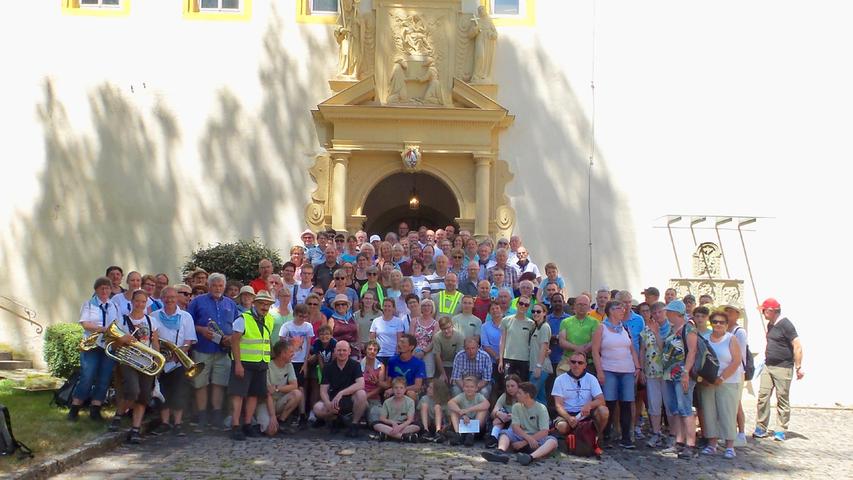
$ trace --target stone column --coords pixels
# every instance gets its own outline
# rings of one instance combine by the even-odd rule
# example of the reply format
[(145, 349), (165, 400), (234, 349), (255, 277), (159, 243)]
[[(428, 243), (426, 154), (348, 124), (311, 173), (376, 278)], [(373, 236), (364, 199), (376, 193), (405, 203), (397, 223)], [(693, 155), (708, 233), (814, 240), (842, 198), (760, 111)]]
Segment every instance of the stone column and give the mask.
[(493, 155), (474, 154), (474, 159), (476, 167), (476, 201), (474, 230), (473, 234), (478, 237), (489, 235), (490, 199), (491, 197), (491, 168), (493, 161)]
[(331, 208), (332, 228), (338, 231), (346, 231), (346, 223), (347, 169), (351, 152), (330, 152), (332, 159), (332, 179), (331, 200), (330, 204)]

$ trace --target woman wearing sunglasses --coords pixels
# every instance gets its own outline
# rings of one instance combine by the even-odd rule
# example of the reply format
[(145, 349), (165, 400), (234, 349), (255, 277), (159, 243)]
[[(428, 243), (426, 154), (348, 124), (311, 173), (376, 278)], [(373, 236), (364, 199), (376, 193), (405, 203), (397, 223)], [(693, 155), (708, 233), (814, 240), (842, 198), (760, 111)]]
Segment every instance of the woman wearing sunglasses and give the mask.
[(736, 422), (740, 393), (740, 383), (744, 379), (742, 367), (740, 347), (736, 338), (727, 331), (728, 319), (725, 312), (717, 310), (710, 315), (711, 332), (709, 342), (719, 361), (719, 375), (714, 384), (704, 384), (700, 391), (703, 419), (703, 432), (709, 444), (700, 452), (705, 455), (716, 455), (718, 439), (723, 439), (725, 443), (724, 458), (729, 459), (735, 458), (734, 441), (737, 433)]
[(529, 346), (530, 354), (529, 358), (530, 374), (530, 380), (537, 389), (536, 400), (544, 405), (548, 405), (547, 400), (547, 394), (545, 386), (548, 377), (553, 374), (553, 369), (552, 364), (548, 355), (550, 351), (549, 347), (551, 335), (551, 329), (546, 317), (547, 312), (545, 308), (542, 304), (534, 304), (531, 310), (534, 323), (533, 330), (530, 334)]

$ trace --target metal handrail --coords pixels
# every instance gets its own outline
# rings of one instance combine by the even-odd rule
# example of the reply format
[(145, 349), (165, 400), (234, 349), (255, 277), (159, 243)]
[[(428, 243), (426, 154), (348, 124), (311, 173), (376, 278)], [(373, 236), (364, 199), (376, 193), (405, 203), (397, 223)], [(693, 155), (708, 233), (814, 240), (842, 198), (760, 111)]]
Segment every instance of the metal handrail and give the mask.
[(4, 295), (0, 295), (0, 309), (5, 310), (22, 319), (25, 320), (36, 327), (36, 333), (39, 334), (43, 333), (44, 327), (34, 320), (37, 318), (37, 312), (20, 302)]

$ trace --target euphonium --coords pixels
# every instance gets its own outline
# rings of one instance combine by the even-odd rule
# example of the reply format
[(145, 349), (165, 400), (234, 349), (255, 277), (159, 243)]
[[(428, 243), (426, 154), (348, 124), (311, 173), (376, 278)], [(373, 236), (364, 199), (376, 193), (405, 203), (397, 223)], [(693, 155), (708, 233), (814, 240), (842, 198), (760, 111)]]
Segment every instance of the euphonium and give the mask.
[(185, 375), (190, 378), (194, 377), (203, 370), (204, 366), (203, 362), (196, 363), (180, 348), (176, 344), (164, 339), (159, 339), (161, 352), (170, 355), (174, 354), (179, 362), (185, 369)]
[(78, 345), (78, 350), (82, 352), (89, 351), (97, 347), (98, 345), (98, 341), (101, 336), (100, 334), (93, 334), (81, 339)]
[(104, 351), (107, 356), (140, 372), (147, 375), (154, 376), (158, 374), (164, 366), (166, 361), (163, 355), (149, 346), (145, 345), (138, 341), (134, 341), (127, 345), (118, 345), (117, 341), (125, 335), (116, 322), (114, 321), (103, 334), (106, 343)]

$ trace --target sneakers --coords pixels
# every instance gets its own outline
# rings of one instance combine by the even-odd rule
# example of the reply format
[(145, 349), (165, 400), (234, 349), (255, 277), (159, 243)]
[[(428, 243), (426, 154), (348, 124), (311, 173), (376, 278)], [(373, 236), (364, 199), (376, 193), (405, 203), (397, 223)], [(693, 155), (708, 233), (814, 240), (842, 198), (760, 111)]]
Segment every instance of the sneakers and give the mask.
[(767, 430), (760, 427), (756, 427), (752, 435), (754, 439), (755, 438), (764, 438), (768, 437), (769, 434), (768, 434)]
[(695, 458), (699, 455), (698, 451), (695, 447), (685, 446), (677, 456), (680, 459), (686, 460), (690, 460)]
[(518, 463), (524, 466), (526, 466), (533, 462), (533, 457), (529, 454), (523, 453), (519, 453), (516, 455), (516, 459)]
[(182, 424), (177, 424), (172, 427), (172, 431), (175, 436), (180, 437), (185, 437), (186, 435), (186, 431)]
[(658, 447), (661, 441), (661, 439), (660, 434), (656, 433), (653, 433), (649, 438), (648, 442), (645, 444), (650, 448), (654, 448)]
[(115, 415), (112, 419), (108, 428), (110, 430), (109, 431), (113, 432), (118, 431), (121, 427), (122, 421), (122, 417), (119, 415)]
[(493, 436), (494, 435), (489, 435), (486, 440), (485, 443), (485, 447), (488, 449), (493, 449), (497, 447), (498, 443), (498, 439)]
[(734, 441), (734, 447), (745, 447), (747, 446), (747, 442), (746, 435), (744, 432), (739, 432), (737, 435), (736, 439)]
[(388, 437), (386, 433), (382, 432), (379, 432), (377, 439), (380, 443), (381, 442), (387, 441)]
[(474, 434), (469, 433), (467, 434), (463, 434), (463, 440), (464, 446), (469, 447), (473, 447), (474, 445), (475, 437), (474, 439)]
[(443, 443), (448, 440), (446, 436), (443, 432), (439, 431), (437, 431), (435, 437), (433, 441), (435, 443)]
[(417, 434), (415, 433), (410, 433), (402, 436), (401, 440), (404, 442), (411, 443), (419, 443), (419, 438)]
[(507, 464), (509, 460), (509, 457), (503, 451), (499, 450), (493, 451), (485, 451), (480, 454), (486, 460), (490, 462), (495, 462)]
[(70, 421), (75, 422), (78, 420), (79, 413), (79, 409), (80, 407), (76, 405), (72, 405), (70, 408), (66, 418)]
[(423, 433), (422, 438), (424, 441), (431, 442), (435, 441), (436, 435), (430, 431), (428, 429), (427, 431)]
[(169, 433), (172, 429), (172, 427), (167, 423), (161, 423), (156, 427), (150, 431), (151, 435), (157, 436)]
[(140, 444), (141, 442), (141, 435), (139, 429), (135, 428), (133, 428), (128, 432), (127, 441), (128, 443), (133, 444)]
[(645, 437), (640, 426), (636, 426), (634, 430), (634, 436), (635, 440), (643, 440)]
[(776, 431), (773, 436), (775, 441), (782, 442), (786, 441), (786, 435), (784, 431)]
[(661, 453), (666, 454), (680, 454), (685, 447), (685, 444), (681, 443), (674, 443), (662, 451), (661, 452)]
[(737, 456), (736, 455), (734, 448), (726, 448), (723, 457), (726, 459), (733, 459)]
[(461, 445), (462, 441), (461, 437), (458, 433), (454, 432), (448, 432), (447, 435), (449, 440), (449, 444), (452, 446), (456, 446)]
[(89, 411), (89, 416), (92, 421), (100, 422), (104, 420), (103, 416), (101, 414), (101, 405), (91, 405)]
[(629, 441), (620, 441), (619, 446), (624, 449), (629, 450), (635, 449), (636, 448), (633, 442)]
[(716, 455), (718, 449), (714, 446), (709, 445), (700, 451), (702, 455), (711, 456)]
[(241, 426), (232, 426), (230, 436), (232, 440), (239, 441), (246, 441), (246, 436)]

